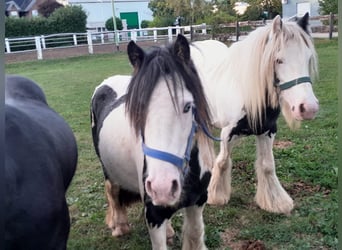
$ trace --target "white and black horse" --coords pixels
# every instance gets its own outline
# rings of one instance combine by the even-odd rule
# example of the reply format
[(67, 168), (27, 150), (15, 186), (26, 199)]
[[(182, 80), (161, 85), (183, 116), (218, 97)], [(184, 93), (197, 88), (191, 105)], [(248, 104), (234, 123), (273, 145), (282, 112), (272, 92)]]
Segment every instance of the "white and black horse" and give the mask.
[(7, 76), (5, 88), (5, 185), (6, 189), (5, 204), (5, 249), (21, 250), (54, 249), (66, 249), (67, 240), (70, 228), (69, 212), (65, 196), (66, 192), (75, 172), (77, 161), (77, 145), (71, 129), (61, 116), (49, 107), (42, 89), (34, 82), (26, 78), (18, 76)]
[(206, 249), (204, 241), (204, 227), (202, 215), (203, 208), (207, 198), (207, 188), (210, 178), (209, 170), (214, 160), (214, 155), (208, 139), (202, 129), (210, 124), (208, 107), (197, 72), (190, 58), (190, 50), (189, 45), (185, 37), (179, 35), (175, 43), (167, 47), (153, 47), (146, 53), (132, 41), (128, 45), (128, 53), (129, 59), (134, 68), (133, 77), (117, 75), (104, 80), (95, 90), (91, 104), (91, 118), (93, 139), (96, 152), (102, 164), (105, 176), (105, 188), (109, 206), (107, 211), (106, 220), (107, 225), (112, 229), (112, 236), (119, 236), (129, 232), (129, 226), (127, 217), (126, 208), (132, 201), (143, 200), (145, 207), (145, 217), (151, 239), (153, 249), (167, 249), (167, 240), (172, 237), (174, 233), (169, 220), (177, 210), (184, 208), (183, 239), (183, 249)]
[(194, 42), (191, 47), (191, 56), (200, 76), (210, 107), (213, 125), (221, 129), (221, 136), (220, 150), (212, 170), (212, 176), (208, 191), (208, 204), (224, 204), (229, 201), (231, 190), (231, 172), (232, 164), (230, 155), (235, 141), (243, 135), (256, 135), (257, 156), (255, 167), (258, 181), (257, 185), (256, 202), (261, 208), (272, 212), (283, 213), (289, 213), (293, 208), (293, 201), (283, 188), (276, 175), (272, 148), (277, 128), (276, 122), (281, 110), (290, 127), (298, 127), (301, 120), (313, 119), (318, 110), (318, 101), (315, 96), (311, 85), (312, 79), (317, 73), (317, 57), (313, 42), (309, 32), (308, 22), (309, 16), (307, 14), (296, 22), (284, 21), (278, 15), (270, 25), (259, 28), (252, 32), (243, 40), (234, 44), (228, 48), (225, 44), (215, 41), (208, 41)]

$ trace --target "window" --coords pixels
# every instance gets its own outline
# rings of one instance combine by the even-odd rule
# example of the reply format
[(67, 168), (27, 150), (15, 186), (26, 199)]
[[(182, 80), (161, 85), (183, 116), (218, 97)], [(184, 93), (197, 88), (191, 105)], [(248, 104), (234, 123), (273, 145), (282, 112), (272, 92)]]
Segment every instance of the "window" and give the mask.
[(32, 17), (37, 17), (38, 15), (38, 10), (32, 10)]
[(303, 3), (297, 3), (297, 16), (300, 17), (304, 16), (308, 11), (309, 15), (311, 14), (311, 4), (309, 2), (305, 2)]
[(18, 12), (16, 11), (11, 11), (10, 14), (11, 17), (18, 17)]

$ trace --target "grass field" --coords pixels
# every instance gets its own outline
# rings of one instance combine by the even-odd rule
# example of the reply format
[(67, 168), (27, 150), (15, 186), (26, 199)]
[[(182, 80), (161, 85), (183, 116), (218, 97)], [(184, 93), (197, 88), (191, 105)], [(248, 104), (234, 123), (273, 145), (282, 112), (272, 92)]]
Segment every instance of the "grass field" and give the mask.
[[(278, 122), (279, 127), (274, 152), (278, 177), (295, 202), (295, 208), (290, 216), (272, 214), (259, 209), (253, 201), (256, 181), (253, 168), (255, 156), (255, 137), (245, 137), (233, 151), (233, 193), (229, 204), (222, 207), (206, 206), (204, 216), (206, 227), (206, 243), (209, 249), (242, 249), (249, 244), (264, 244), (267, 249), (337, 249), (337, 102), (337, 40), (316, 40), (315, 44), (319, 57), (320, 79), (313, 85), (315, 93), (320, 102), (320, 110), (316, 120), (304, 122), (298, 131), (290, 131), (281, 117)], [(67, 196), (72, 223), (68, 246), (68, 249), (92, 250), (125, 249), (141, 250), (150, 248), (149, 236), (142, 215), (142, 204), (137, 204), (128, 211), (133, 233), (118, 239), (112, 237), (104, 222), (106, 206), (102, 171), (92, 145), (89, 117), (90, 100), (95, 86), (107, 77), (116, 74), (128, 74), (132, 71), (125, 52), (107, 55), (87, 56), (68, 59), (9, 64), (5, 66), (6, 73), (19, 74), (30, 78), (38, 82), (45, 92), (50, 105), (65, 118), (72, 128), (77, 139), (79, 150), (79, 160), (77, 170)], [(173, 249), (180, 249), (180, 233), (183, 214), (177, 213), (172, 222), (177, 232)]]

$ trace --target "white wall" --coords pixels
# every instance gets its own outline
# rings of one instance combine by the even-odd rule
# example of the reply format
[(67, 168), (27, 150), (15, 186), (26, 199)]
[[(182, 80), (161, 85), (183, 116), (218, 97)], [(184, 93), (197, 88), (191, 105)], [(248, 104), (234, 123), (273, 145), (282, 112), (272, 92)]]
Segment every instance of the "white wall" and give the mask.
[[(81, 5), (84, 10), (88, 15), (87, 20), (87, 27), (104, 27), (107, 19), (112, 17), (113, 13), (112, 8), (112, 4), (111, 0), (69, 0), (69, 4), (74, 5)], [(139, 26), (142, 20), (151, 20), (153, 19), (152, 15), (152, 11), (148, 7), (148, 1), (138, 0), (130, 0), (122, 1), (124, 0), (114, 1), (115, 15), (120, 18), (120, 12), (138, 12), (139, 22)]]

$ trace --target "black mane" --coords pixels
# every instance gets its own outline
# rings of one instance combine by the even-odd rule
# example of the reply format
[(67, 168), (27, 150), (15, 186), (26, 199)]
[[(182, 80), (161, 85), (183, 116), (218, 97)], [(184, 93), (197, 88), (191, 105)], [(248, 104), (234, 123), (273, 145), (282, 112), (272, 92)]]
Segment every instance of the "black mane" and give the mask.
[(209, 126), (210, 122), (209, 109), (199, 77), (192, 61), (188, 63), (183, 62), (180, 58), (175, 55), (174, 50), (174, 43), (170, 46), (166, 47), (152, 47), (145, 55), (141, 65), (140, 64), (139, 69), (134, 72), (128, 88), (126, 106), (126, 111), (133, 127), (137, 135), (144, 130), (147, 114), (147, 110), (151, 96), (160, 78), (164, 78), (171, 96), (173, 96), (173, 102), (177, 112), (176, 104), (178, 100), (179, 93), (177, 93), (177, 84), (184, 82), (182, 89), (185, 87), (188, 91), (192, 93), (197, 111), (197, 119), (199, 123)]

